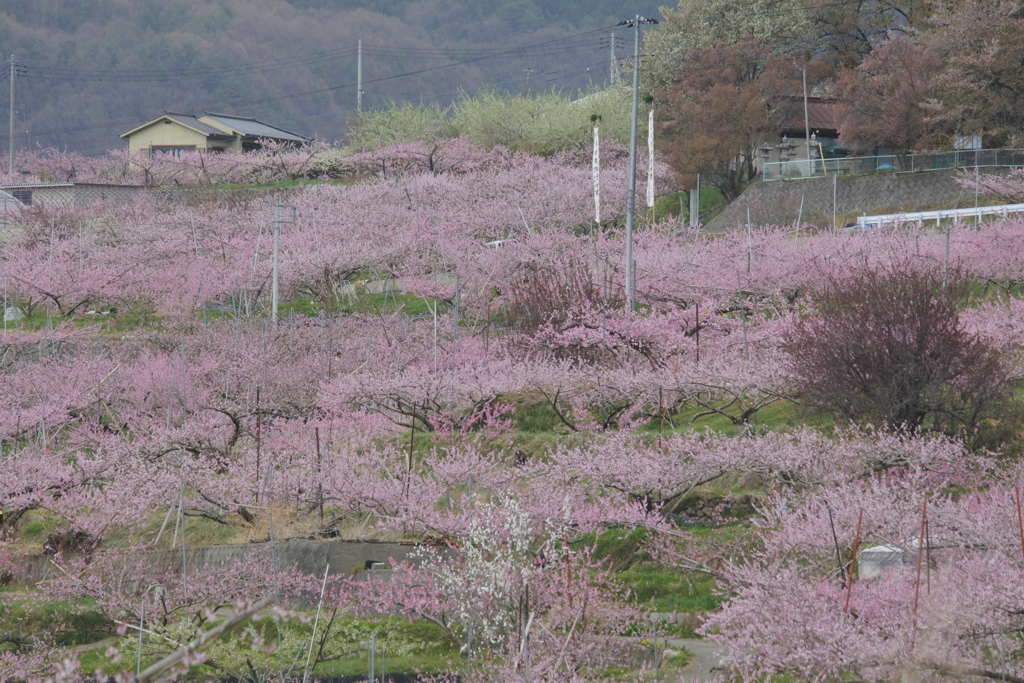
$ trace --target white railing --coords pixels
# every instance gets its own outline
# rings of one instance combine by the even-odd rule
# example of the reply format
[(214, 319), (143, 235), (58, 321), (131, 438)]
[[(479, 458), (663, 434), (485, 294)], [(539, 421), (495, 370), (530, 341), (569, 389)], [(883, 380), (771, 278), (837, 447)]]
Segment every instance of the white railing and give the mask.
[(922, 225), (929, 221), (935, 221), (937, 227), (944, 220), (958, 222), (970, 217), (980, 222), (985, 216), (999, 216), (1004, 218), (1011, 214), (1024, 213), (1024, 204), (1014, 204), (965, 208), (867, 216), (862, 216), (857, 219), (857, 229), (868, 230), (889, 226), (910, 223)]

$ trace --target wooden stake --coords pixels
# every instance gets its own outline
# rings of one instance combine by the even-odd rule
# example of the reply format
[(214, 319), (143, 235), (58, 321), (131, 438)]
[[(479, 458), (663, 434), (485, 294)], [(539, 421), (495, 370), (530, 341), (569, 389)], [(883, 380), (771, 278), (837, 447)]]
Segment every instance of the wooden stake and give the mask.
[(926, 594), (930, 596), (930, 567), (931, 563), (930, 546), (930, 523), (926, 519), (925, 528), (925, 550), (926, 584)]
[(1020, 487), (1015, 487), (1016, 503), (1018, 517), (1019, 535), (1020, 533), (1022, 557), (1024, 557), (1024, 515), (1022, 515), (1022, 509)]
[(913, 627), (916, 628), (919, 603), (919, 597), (921, 578), (921, 572), (924, 550), (924, 545), (925, 529), (927, 521), (927, 499), (925, 499), (922, 509), (922, 514), (919, 538), (919, 547), (913, 611)]
[(567, 535), (563, 536), (564, 559), (566, 578), (565, 576), (568, 606), (571, 611), (573, 604), (573, 599), (571, 579), (571, 571), (569, 545), (567, 539)]
[(834, 543), (834, 547), (836, 552), (838, 572), (841, 584), (841, 588), (846, 588), (845, 573), (842, 561), (837, 535), (835, 528), (833, 516), (830, 507), (826, 505), (826, 509), (829, 519), (831, 531)]
[(407, 461), (406, 474), (410, 478), (413, 464), (414, 441), (415, 433), (415, 421), (416, 417), (415, 412), (416, 406), (414, 402), (412, 409), (412, 414), (411, 419), (409, 455)]
[(255, 475), (256, 503), (258, 507), (260, 501), (259, 490), (259, 484), (261, 452), (261, 426), (260, 403), (260, 388), (258, 385), (256, 388), (256, 470)]
[(852, 588), (854, 580), (856, 567), (856, 559), (859, 546), (863, 516), (863, 509), (861, 509), (859, 515), (852, 552), (851, 560), (849, 568), (849, 574), (847, 584), (847, 595), (844, 609), (844, 613), (849, 613), (849, 608), (852, 595)]
[(315, 433), (317, 460), (318, 503), (319, 513), (319, 518), (321, 529), (323, 528), (324, 516), (323, 494), (322, 475), (322, 460), (320, 434), (319, 426), (315, 426)]
[(695, 306), (695, 332), (696, 354), (696, 364), (699, 365), (700, 359), (700, 337), (699, 308), (699, 302)]
[(659, 417), (659, 430), (658, 443), (660, 449), (663, 445), (662, 436), (663, 435), (664, 421), (663, 394), (662, 387), (659, 387), (658, 393), (659, 397), (659, 403), (658, 407)]

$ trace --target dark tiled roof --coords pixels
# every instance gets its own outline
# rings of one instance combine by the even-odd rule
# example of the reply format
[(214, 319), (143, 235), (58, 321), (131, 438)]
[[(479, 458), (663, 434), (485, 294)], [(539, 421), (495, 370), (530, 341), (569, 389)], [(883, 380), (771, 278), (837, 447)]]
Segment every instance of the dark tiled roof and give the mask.
[(216, 128), (200, 121), (197, 116), (173, 112), (165, 112), (164, 116), (183, 125), (197, 130), (209, 136), (213, 136), (230, 138), (231, 136)]
[(204, 117), (218, 122), (244, 136), (251, 137), (276, 139), (294, 142), (307, 142), (307, 138), (283, 129), (259, 121), (255, 119), (221, 114), (207, 113)]

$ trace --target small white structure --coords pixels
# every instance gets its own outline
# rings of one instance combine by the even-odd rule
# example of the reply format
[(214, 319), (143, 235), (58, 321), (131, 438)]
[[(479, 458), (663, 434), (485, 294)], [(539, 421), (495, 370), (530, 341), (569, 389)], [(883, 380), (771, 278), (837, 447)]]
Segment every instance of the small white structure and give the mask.
[(859, 553), (857, 559), (857, 573), (860, 580), (877, 578), (883, 571), (915, 564), (915, 559), (908, 556), (904, 549), (891, 545), (879, 545), (866, 548)]

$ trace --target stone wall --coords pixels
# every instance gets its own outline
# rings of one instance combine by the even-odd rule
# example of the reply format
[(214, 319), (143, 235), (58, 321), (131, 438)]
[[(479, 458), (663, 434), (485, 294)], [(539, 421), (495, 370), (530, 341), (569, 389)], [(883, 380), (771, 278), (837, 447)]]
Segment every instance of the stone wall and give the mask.
[[(803, 199), (802, 222), (825, 227), (832, 226), (833, 210), (840, 216), (911, 211), (932, 208), (935, 204), (973, 206), (973, 193), (956, 182), (957, 171), (951, 170), (909, 173), (894, 173), (849, 177), (842, 176), (755, 183), (716, 217), (707, 223), (705, 231), (722, 232), (746, 225), (749, 212), (751, 225), (793, 225), (797, 221)], [(988, 169), (987, 173), (998, 173), (1000, 169)]]

